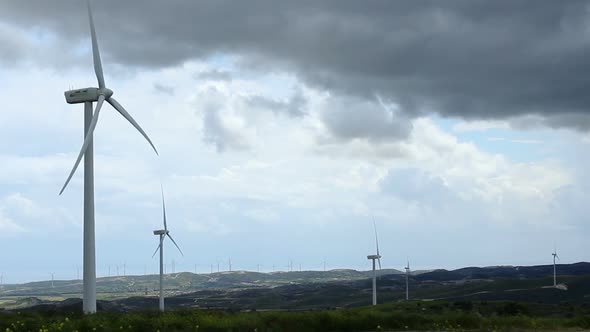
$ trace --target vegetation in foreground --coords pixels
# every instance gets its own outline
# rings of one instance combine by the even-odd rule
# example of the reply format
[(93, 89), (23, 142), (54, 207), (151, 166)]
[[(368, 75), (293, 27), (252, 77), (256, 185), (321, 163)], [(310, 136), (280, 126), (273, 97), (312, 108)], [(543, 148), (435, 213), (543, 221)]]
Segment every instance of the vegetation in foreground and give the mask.
[(371, 307), (348, 309), (298, 312), (241, 312), (190, 310), (178, 310), (164, 313), (146, 312), (123, 313), (117, 312), (100, 312), (94, 315), (84, 316), (80, 312), (42, 311), (28, 310), (16, 312), (8, 311), (0, 313), (0, 332), (32, 331), (36, 332), (63, 331), (236, 331), (391, 331), (418, 330), (443, 331), (500, 331), (545, 330), (549, 331), (590, 329), (590, 318), (589, 309), (582, 306), (560, 305), (529, 305), (512, 302), (474, 302), (462, 301), (460, 302), (416, 302), (388, 304)]

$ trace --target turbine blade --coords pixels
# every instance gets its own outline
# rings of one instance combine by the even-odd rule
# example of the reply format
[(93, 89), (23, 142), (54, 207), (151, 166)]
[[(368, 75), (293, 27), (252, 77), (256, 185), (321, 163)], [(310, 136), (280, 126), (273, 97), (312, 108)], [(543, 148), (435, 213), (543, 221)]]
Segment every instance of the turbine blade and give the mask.
[(380, 258), (378, 258), (379, 271), (380, 269), (381, 271), (381, 265)]
[(99, 88), (105, 88), (105, 84), (103, 72), (100, 55), (97, 41), (95, 29), (92, 14), (91, 15), (90, 1), (87, 1), (90, 26), (91, 33), (92, 47), (94, 67), (95, 73), (97, 77)]
[(159, 243), (153, 255), (152, 254), (152, 258), (153, 258), (160, 248), (160, 244)]
[(373, 218), (374, 230), (375, 234), (376, 248), (378, 257), (380, 255), (379, 252), (378, 240), (377, 233), (376, 225), (374, 217)]
[(168, 231), (167, 230), (167, 221), (166, 212), (164, 196), (163, 187), (161, 183), (161, 192), (162, 200), (163, 216), (164, 230)]
[(183, 257), (184, 255), (182, 251), (179, 247), (175, 241), (168, 232), (167, 234), (166, 234), (177, 248), (182, 255)]
[(61, 195), (69, 183), (75, 172), (81, 160), (83, 155), (84, 155), (89, 144), (93, 138), (93, 133), (96, 126), (101, 108), (103, 103), (105, 99), (104, 95), (100, 95), (98, 99), (97, 105), (86, 136), (76, 161), (67, 179), (59, 193)]
[(148, 142), (151, 146), (158, 156), (158, 152), (154, 145), (148, 136), (144, 131), (128, 112), (113, 98), (112, 97), (107, 100), (110, 104), (126, 119), (139, 131)]

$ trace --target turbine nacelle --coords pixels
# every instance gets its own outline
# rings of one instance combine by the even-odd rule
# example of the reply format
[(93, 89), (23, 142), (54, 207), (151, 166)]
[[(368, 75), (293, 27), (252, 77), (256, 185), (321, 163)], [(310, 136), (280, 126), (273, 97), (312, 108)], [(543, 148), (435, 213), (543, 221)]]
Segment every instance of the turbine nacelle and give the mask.
[(100, 88), (90, 87), (88, 88), (78, 89), (65, 91), (64, 93), (67, 103), (72, 104), (82, 103), (89, 102), (97, 102), (100, 95), (104, 95), (105, 99), (109, 99), (113, 95), (113, 91), (107, 88)]
[(165, 235), (169, 233), (169, 231), (165, 230), (155, 230), (153, 231), (154, 235)]
[(367, 258), (368, 259), (370, 260), (379, 259), (383, 256), (380, 255), (368, 255)]

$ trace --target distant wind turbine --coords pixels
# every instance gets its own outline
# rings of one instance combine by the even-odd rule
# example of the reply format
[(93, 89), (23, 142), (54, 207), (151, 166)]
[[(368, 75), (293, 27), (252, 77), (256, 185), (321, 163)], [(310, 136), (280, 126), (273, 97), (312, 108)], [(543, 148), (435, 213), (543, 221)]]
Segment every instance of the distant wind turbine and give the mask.
[(553, 259), (553, 282), (554, 280), (553, 286), (556, 287), (557, 287), (556, 276), (556, 258), (559, 259), (559, 257), (557, 254), (556, 248), (554, 246), (554, 252), (552, 253)]
[(372, 260), (372, 269), (373, 273), (372, 288), (372, 305), (376, 305), (377, 303), (377, 293), (376, 276), (377, 278), (376, 266), (375, 261), (377, 260), (379, 266), (379, 270), (381, 270), (381, 264), (380, 260), (381, 256), (379, 252), (378, 240), (376, 226), (374, 219), (373, 220), (374, 229), (375, 235), (376, 251), (376, 255), (369, 255), (368, 254), (367, 259)]
[(165, 237), (168, 236), (173, 243), (182, 255), (184, 255), (180, 248), (170, 234), (167, 225), (166, 213), (164, 196), (163, 187), (161, 187), (162, 197), (162, 201), (163, 221), (164, 229), (158, 230), (154, 230), (153, 234), (159, 236), (159, 244), (152, 256), (153, 258), (159, 249), (160, 256), (160, 269), (159, 280), (160, 284), (159, 295), (159, 310), (163, 312), (164, 310), (164, 302), (163, 285), (164, 265), (163, 246)]
[(407, 260), (407, 264), (405, 268), (406, 273), (406, 300), (409, 300), (409, 279), (410, 269), (409, 260)]
[[(140, 132), (157, 154), (157, 150), (145, 132), (127, 111), (112, 97), (113, 91), (106, 88), (95, 29), (89, 1), (87, 1), (92, 45), (94, 68), (99, 87), (92, 87), (66, 91), (64, 92), (67, 103), (72, 104), (84, 103), (84, 120), (85, 138), (77, 159), (65, 183), (60, 191), (60, 196), (67, 186), (84, 156), (84, 191), (83, 256), (83, 313), (96, 313), (96, 271), (95, 238), (94, 199), (93, 134), (96, 127), (102, 105), (106, 101)], [(93, 115), (92, 107), (94, 102), (98, 103)]]

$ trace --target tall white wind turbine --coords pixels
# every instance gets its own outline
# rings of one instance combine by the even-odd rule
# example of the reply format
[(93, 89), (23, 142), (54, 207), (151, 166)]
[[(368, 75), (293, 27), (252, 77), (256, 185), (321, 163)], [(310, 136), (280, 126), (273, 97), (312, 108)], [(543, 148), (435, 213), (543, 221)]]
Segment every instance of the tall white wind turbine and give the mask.
[(163, 283), (164, 267), (163, 246), (165, 237), (168, 236), (173, 243), (182, 255), (184, 256), (184, 254), (170, 234), (167, 228), (167, 222), (165, 204), (163, 188), (162, 189), (162, 199), (163, 219), (164, 229), (156, 230), (153, 231), (154, 235), (159, 235), (159, 244), (152, 256), (153, 258), (159, 250), (160, 256), (160, 263), (159, 286), (160, 286), (159, 293), (159, 310), (163, 312), (164, 310), (164, 302)]
[(557, 255), (556, 248), (554, 248), (554, 252), (552, 253), (553, 259), (553, 282), (554, 280), (553, 286), (556, 287), (557, 287), (556, 276), (556, 258), (559, 259), (559, 256)]
[[(77, 159), (65, 183), (60, 191), (60, 196), (67, 186), (75, 172), (84, 155), (84, 201), (83, 256), (83, 313), (96, 313), (96, 273), (95, 248), (94, 188), (93, 159), (93, 132), (96, 127), (100, 111), (104, 102), (107, 102), (138, 130), (148, 142), (157, 154), (157, 150), (145, 132), (127, 111), (112, 97), (113, 91), (106, 88), (95, 29), (89, 1), (87, 2), (91, 36), (94, 68), (99, 87), (91, 87), (66, 91), (65, 93), (66, 102), (70, 104), (84, 103), (84, 132), (85, 138)], [(98, 103), (93, 115), (92, 107), (94, 102)]]
[(409, 260), (407, 260), (407, 264), (405, 268), (406, 280), (406, 300), (409, 300), (409, 275), (410, 271)]
[(377, 303), (377, 289), (376, 280), (377, 276), (376, 267), (375, 261), (377, 260), (379, 267), (380, 271), (381, 269), (381, 264), (380, 260), (381, 256), (379, 252), (378, 240), (376, 226), (374, 219), (373, 221), (375, 235), (376, 251), (376, 255), (369, 255), (368, 254), (367, 259), (372, 260), (372, 269), (373, 273), (372, 288), (372, 305), (376, 305)]

